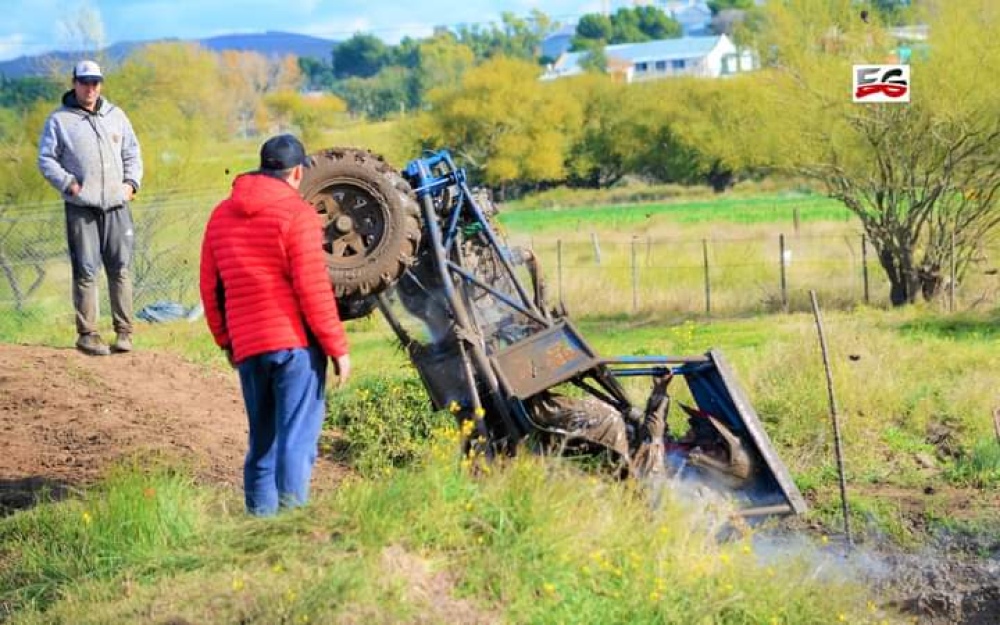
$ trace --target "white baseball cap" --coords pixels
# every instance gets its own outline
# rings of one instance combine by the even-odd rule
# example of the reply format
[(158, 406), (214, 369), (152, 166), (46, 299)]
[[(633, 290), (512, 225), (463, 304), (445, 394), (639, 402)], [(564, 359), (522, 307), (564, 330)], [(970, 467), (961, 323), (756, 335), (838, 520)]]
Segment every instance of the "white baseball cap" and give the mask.
[(73, 76), (74, 79), (83, 80), (94, 80), (103, 81), (103, 75), (100, 66), (95, 62), (91, 60), (82, 60), (74, 67)]

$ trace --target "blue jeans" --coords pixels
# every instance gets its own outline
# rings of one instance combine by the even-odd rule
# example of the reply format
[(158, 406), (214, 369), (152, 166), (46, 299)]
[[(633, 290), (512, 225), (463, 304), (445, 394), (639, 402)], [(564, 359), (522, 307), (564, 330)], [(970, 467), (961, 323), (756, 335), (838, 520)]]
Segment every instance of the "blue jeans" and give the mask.
[(249, 442), (244, 467), (245, 507), (250, 514), (261, 516), (273, 515), (282, 507), (294, 507), (307, 503), (312, 470), (317, 454), (318, 441), (325, 413), (325, 384), (327, 359), (320, 348), (314, 346), (263, 353), (241, 362), (238, 368), (249, 424)]

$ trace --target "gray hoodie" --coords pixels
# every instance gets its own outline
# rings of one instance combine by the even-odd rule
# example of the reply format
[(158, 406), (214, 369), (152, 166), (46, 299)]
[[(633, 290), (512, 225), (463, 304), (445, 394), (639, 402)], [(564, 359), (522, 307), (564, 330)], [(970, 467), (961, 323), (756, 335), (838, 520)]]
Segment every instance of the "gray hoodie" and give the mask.
[[(137, 191), (142, 181), (143, 168), (139, 145), (131, 124), (123, 111), (103, 98), (99, 98), (95, 111), (90, 112), (80, 107), (72, 90), (63, 95), (62, 107), (53, 112), (46, 120), (39, 144), (38, 166), (45, 179), (62, 194), (65, 201), (73, 204), (106, 210), (121, 206), (124, 202), (123, 183), (130, 183)], [(66, 194), (74, 180), (82, 187), (76, 197)]]

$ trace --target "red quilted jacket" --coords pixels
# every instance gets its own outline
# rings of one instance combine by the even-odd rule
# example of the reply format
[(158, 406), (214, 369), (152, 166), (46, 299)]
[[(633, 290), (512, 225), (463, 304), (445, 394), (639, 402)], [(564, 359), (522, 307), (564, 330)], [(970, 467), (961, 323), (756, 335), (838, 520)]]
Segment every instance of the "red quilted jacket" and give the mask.
[(207, 322), (217, 344), (221, 347), (231, 346), (237, 362), (265, 352), (307, 346), (307, 326), (328, 356), (336, 357), (348, 353), (347, 338), (338, 314), (333, 291), (326, 268), (321, 235), (322, 224), (316, 211), (286, 182), (267, 175), (251, 173), (239, 176), (235, 181), (231, 195), (215, 208), (207, 224), (202, 246), (200, 274), (200, 289)]

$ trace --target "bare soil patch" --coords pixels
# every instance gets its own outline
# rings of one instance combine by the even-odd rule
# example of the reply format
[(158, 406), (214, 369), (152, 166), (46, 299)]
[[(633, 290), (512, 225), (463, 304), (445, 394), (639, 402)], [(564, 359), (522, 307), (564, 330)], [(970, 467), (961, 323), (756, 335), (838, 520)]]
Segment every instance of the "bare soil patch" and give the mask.
[[(42, 491), (58, 496), (99, 479), (114, 463), (137, 455), (158, 454), (188, 466), (200, 482), (240, 487), (242, 482), (242, 461), (246, 446), (247, 424), (236, 372), (215, 370), (186, 361), (173, 354), (141, 350), (104, 357), (88, 357), (70, 348), (12, 345), (0, 345), (0, 515), (32, 505)], [(348, 470), (342, 465), (320, 457), (314, 476), (314, 489), (323, 490), (338, 482)]]

